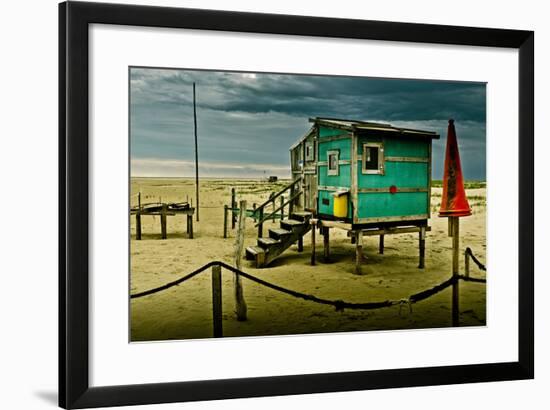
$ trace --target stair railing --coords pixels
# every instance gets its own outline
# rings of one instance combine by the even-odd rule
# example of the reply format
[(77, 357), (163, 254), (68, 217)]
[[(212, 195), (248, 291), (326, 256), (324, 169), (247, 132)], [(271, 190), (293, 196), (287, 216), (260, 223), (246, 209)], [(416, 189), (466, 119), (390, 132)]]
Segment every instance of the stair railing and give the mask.
[[(270, 196), (270, 198), (256, 208), (254, 212), (254, 216), (258, 222), (254, 225), (258, 228), (258, 237), (263, 237), (263, 223), (267, 220), (274, 217), (276, 213), (284, 209), (285, 206), (289, 205), (289, 215), (293, 212), (294, 204), (297, 198), (302, 194), (301, 190), (295, 193), (297, 184), (301, 181), (302, 177), (299, 177), (291, 183), (275, 194)], [(264, 216), (264, 211), (267, 206), (271, 204), (275, 207), (275, 200), (287, 191), (290, 191), (290, 198), (277, 208), (270, 213)]]

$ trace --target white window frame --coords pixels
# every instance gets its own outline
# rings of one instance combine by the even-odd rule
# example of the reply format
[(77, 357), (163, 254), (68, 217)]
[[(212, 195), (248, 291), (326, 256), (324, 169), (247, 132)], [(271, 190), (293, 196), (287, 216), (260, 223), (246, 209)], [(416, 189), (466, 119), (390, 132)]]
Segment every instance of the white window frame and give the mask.
[[(327, 175), (332, 176), (338, 176), (339, 174), (339, 150), (328, 150), (327, 153)], [(331, 169), (330, 166), (330, 157), (333, 155), (337, 156), (336, 157), (336, 169)]]
[[(382, 142), (370, 142), (366, 143), (363, 143), (363, 149), (361, 157), (362, 164), (361, 168), (362, 170), (362, 174), (373, 174), (384, 175), (385, 171), (384, 166), (384, 148)], [(366, 169), (366, 155), (367, 149), (365, 148), (378, 148), (378, 169)]]

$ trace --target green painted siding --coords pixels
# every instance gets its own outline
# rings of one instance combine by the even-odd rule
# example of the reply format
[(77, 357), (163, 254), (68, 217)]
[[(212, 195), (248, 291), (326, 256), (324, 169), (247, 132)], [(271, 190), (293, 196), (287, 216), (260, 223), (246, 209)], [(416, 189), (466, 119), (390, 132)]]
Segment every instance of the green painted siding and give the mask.
[(318, 176), (318, 185), (322, 186), (326, 186), (343, 187), (349, 188), (351, 184), (351, 176), (350, 167), (352, 166), (345, 164), (347, 165), (339, 165), (339, 175), (327, 175), (328, 166), (320, 166)]
[[(368, 218), (387, 218), (417, 215), (427, 215), (429, 208), (429, 192), (399, 192), (399, 188), (429, 188), (429, 164), (420, 162), (406, 162), (384, 161), (385, 175), (371, 174), (362, 174), (361, 167), (361, 160), (357, 162), (357, 173), (358, 189), (367, 188), (389, 188), (392, 184), (398, 188), (398, 192), (394, 194), (384, 192), (376, 193), (358, 193), (358, 215), (359, 219)], [(358, 157), (362, 154), (362, 144), (366, 142), (384, 142), (384, 157), (414, 157), (429, 158), (430, 140), (414, 138), (383, 138), (379, 135), (361, 135), (358, 139)], [(327, 150), (338, 150), (340, 161), (351, 161), (351, 139), (339, 139), (335, 141), (323, 141), (324, 137), (335, 136), (345, 134), (343, 130), (320, 127), (319, 131), (318, 152), (318, 160), (327, 164)], [(351, 179), (351, 164), (339, 164), (339, 176), (331, 176), (327, 175), (328, 166), (324, 165), (318, 166), (318, 186), (346, 187), (350, 189)], [(318, 210), (320, 214), (333, 215), (333, 200), (332, 192), (318, 189)], [(350, 199), (348, 204), (348, 217), (352, 216), (352, 207)]]
[(399, 162), (393, 162), (385, 161), (385, 175), (373, 174), (363, 174), (361, 168), (361, 162), (359, 162), (357, 167), (358, 177), (358, 188), (382, 188), (394, 185), (398, 188), (428, 188), (429, 180), (428, 173), (429, 163)]
[(325, 127), (320, 127), (319, 130), (319, 138), (329, 137), (332, 136), (336, 136), (349, 133), (346, 130), (329, 128)]
[(363, 148), (363, 143), (370, 142), (384, 142), (384, 156), (390, 156), (417, 157), (429, 157), (429, 145), (431, 141), (427, 139), (410, 138), (383, 138), (376, 136), (371, 137), (363, 135), (359, 137), (358, 154), (361, 155)]
[(319, 151), (319, 161), (327, 161), (327, 151), (332, 150), (339, 150), (340, 154), (339, 155), (339, 160), (350, 160), (351, 143), (351, 139), (342, 139), (344, 140), (326, 141), (320, 141), (318, 149)]
[(428, 193), (422, 192), (401, 193), (397, 192), (396, 194), (384, 193), (358, 193), (358, 200), (359, 204), (358, 209), (358, 218), (364, 218), (395, 217), (414, 215), (427, 214), (427, 207)]

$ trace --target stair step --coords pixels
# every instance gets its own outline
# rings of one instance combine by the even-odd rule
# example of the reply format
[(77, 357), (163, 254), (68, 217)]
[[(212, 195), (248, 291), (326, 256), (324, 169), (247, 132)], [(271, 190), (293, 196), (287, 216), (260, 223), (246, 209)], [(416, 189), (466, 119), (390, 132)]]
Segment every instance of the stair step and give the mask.
[(311, 218), (313, 214), (310, 212), (305, 211), (301, 211), (299, 212), (293, 212), (291, 215), (291, 219), (294, 219), (299, 221), (306, 222)]
[(282, 241), (269, 237), (263, 237), (257, 239), (258, 246), (264, 249), (268, 248), (273, 245), (282, 243), (280, 242)]
[(266, 251), (262, 248), (258, 246), (250, 246), (246, 248), (245, 254), (245, 258), (248, 260), (256, 260), (256, 256), (259, 254), (264, 254)]
[(280, 224), (282, 228), (290, 230), (293, 228), (303, 227), (305, 224), (304, 222), (292, 219), (283, 219)]
[(280, 228), (270, 228), (269, 231), (269, 235), (270, 237), (278, 240), (279, 239), (281, 239), (281, 237), (292, 234), (292, 232), (288, 230)]

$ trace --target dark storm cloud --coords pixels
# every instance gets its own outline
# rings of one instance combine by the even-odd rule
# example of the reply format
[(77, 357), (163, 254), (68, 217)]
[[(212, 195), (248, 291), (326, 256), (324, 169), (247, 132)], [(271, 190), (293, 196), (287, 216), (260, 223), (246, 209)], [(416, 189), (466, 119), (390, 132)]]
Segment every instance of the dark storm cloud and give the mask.
[[(466, 177), (483, 179), (485, 175), (485, 85), (474, 83), (345, 77), (234, 73), (182, 70), (140, 69), (131, 69), (131, 90), (132, 158), (191, 159), (193, 152), (191, 136), (193, 130), (192, 115), (192, 83), (197, 83), (198, 115), (201, 159), (207, 162), (250, 163), (277, 166), (288, 164), (288, 148), (309, 128), (308, 117), (322, 116), (390, 122), (394, 124), (438, 131), (445, 138), (447, 119), (455, 118), (464, 158), (464, 164), (472, 163)], [(439, 177), (437, 154), (441, 151), (442, 140), (434, 144), (434, 177)], [(460, 134), (460, 125), (466, 133)]]

